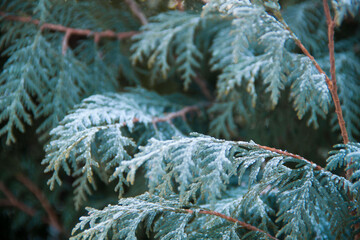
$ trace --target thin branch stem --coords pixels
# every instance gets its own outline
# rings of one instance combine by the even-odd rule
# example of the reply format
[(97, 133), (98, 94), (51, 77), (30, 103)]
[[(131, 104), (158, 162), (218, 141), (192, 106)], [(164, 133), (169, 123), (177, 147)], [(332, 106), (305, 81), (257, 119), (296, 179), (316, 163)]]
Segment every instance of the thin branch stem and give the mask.
[(330, 59), (330, 66), (331, 80), (324, 71), (305, 47), (292, 31), (286, 23), (279, 12), (275, 13), (277, 18), (284, 26), (290, 33), (294, 40), (296, 44), (302, 51), (312, 62), (318, 71), (325, 76), (325, 80), (332, 97), (334, 104), (335, 108), (335, 112), (337, 116), (340, 129), (344, 144), (347, 144), (349, 141), (348, 135), (345, 124), (339, 98), (337, 93), (336, 72), (335, 65), (334, 42), (334, 28), (336, 24), (335, 20), (331, 18), (330, 10), (328, 5), (327, 0), (323, 0), (323, 4), (328, 26), (328, 39), (329, 43), (328, 43)]
[(148, 24), (148, 21), (145, 15), (141, 10), (137, 3), (133, 0), (125, 0), (125, 2), (129, 7), (133, 14), (138, 18), (142, 25), (144, 25)]
[(213, 101), (214, 99), (214, 98), (208, 88), (206, 81), (198, 75), (193, 78), (195, 83), (198, 85), (200, 89), (203, 94), (207, 99), (209, 101)]
[(62, 43), (62, 53), (65, 54), (68, 47), (68, 42), (71, 36), (73, 35), (90, 37), (90, 36), (94, 37), (94, 40), (97, 44), (101, 38), (108, 38), (125, 39), (131, 37), (139, 33), (137, 31), (121, 32), (116, 32), (109, 30), (99, 32), (93, 31), (89, 29), (82, 29), (67, 27), (59, 24), (45, 23), (42, 24), (39, 19), (34, 19), (30, 17), (11, 15), (4, 12), (0, 12), (0, 16), (4, 19), (13, 21), (17, 21), (27, 23), (31, 23), (35, 25), (40, 26), (41, 31), (42, 30), (46, 29), (54, 31), (63, 32), (65, 33)]
[(315, 166), (314, 169), (319, 170), (325, 170), (322, 167), (316, 164), (309, 160), (308, 160), (301, 156), (296, 154), (291, 153), (281, 150), (275, 148), (267, 147), (269, 146), (264, 146), (257, 144), (256, 145), (256, 146), (262, 149), (264, 149), (273, 152), (283, 155), (284, 155), (297, 159), (303, 160), (309, 163), (314, 166)]
[[(278, 239), (268, 233), (252, 225), (234, 218), (218, 212), (209, 210), (201, 210), (196, 212), (199, 214), (212, 215), (217, 216), (226, 220), (237, 224), (247, 229), (247, 230), (260, 232), (265, 234), (270, 238), (275, 240), (279, 240)], [(191, 214), (194, 214), (195, 212), (195, 211), (188, 209), (180, 209)]]
[(60, 232), (64, 232), (64, 228), (63, 227), (60, 223), (57, 216), (50, 203), (45, 196), (41, 190), (28, 178), (22, 174), (18, 174), (16, 177), (20, 182), (32, 192), (39, 201), (42, 206), (46, 212), (49, 220), (50, 224), (51, 225)]
[(184, 11), (185, 10), (184, 5), (184, 0), (176, 0), (176, 9), (179, 11)]
[(329, 7), (327, 0), (323, 0), (323, 6), (326, 17), (328, 28), (328, 44), (330, 61), (330, 65), (331, 81), (333, 85), (333, 87), (332, 91), (331, 91), (335, 107), (335, 111), (337, 115), (342, 137), (345, 145), (349, 142), (348, 134), (346, 129), (345, 122), (343, 116), (339, 98), (337, 92), (336, 70), (335, 63), (334, 40), (334, 29), (336, 25), (335, 19), (332, 19)]
[(154, 117), (153, 119), (153, 123), (166, 122), (171, 122), (171, 120), (176, 119), (174, 118), (181, 117), (182, 119), (186, 119), (186, 114), (190, 112), (199, 112), (200, 110), (199, 106), (195, 106), (197, 105), (193, 106), (189, 106), (185, 107), (182, 109), (178, 111), (169, 113), (167, 114), (163, 117)]
[(298, 38), (290, 31), (292, 36), (294, 37), (294, 40), (296, 44), (302, 51), (312, 62), (315, 67), (319, 72), (325, 76), (325, 80), (330, 92), (334, 91), (333, 90), (333, 84), (329, 78), (324, 71), (316, 61), (315, 59), (308, 51)]
[[(17, 208), (25, 213), (30, 216), (35, 216), (37, 211), (21, 202), (15, 197), (5, 185), (1, 180), (0, 182), (0, 191), (6, 196), (7, 200), (1, 200), (2, 204), (12, 206)], [(48, 222), (44, 220), (47, 224)]]
[[(185, 120), (186, 118), (186, 114), (190, 113), (191, 112), (200, 112), (200, 107), (207, 107), (211, 105), (211, 103), (204, 103), (204, 104), (189, 106), (187, 106), (183, 108), (178, 111), (169, 113), (167, 114), (163, 117), (153, 117), (153, 118), (152, 122), (155, 128), (156, 124), (156, 123), (163, 122), (170, 122), (174, 119), (178, 117), (180, 117)], [(140, 121), (138, 118), (134, 118), (131, 122), (136, 123)], [(123, 126), (126, 126), (126, 124), (124, 121)]]

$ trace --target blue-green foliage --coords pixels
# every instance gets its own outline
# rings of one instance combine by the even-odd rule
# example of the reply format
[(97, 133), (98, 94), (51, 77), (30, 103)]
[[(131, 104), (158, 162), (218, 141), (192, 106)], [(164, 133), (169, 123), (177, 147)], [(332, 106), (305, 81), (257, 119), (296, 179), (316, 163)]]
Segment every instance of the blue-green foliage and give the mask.
[[(46, 153), (46, 157), (42, 163), (47, 165), (45, 172), (54, 172), (48, 183), (51, 189), (54, 188), (55, 183), (62, 184), (59, 175), (61, 168), (68, 174), (76, 178), (74, 185), (75, 204), (77, 208), (86, 200), (86, 195), (91, 193), (91, 186), (96, 189), (94, 174), (95, 172), (106, 184), (114, 167), (121, 165), (122, 160), (129, 160), (131, 157), (128, 151), (132, 152), (132, 148), (137, 146), (136, 142), (128, 135), (123, 133), (123, 128), (129, 129), (130, 133), (134, 130), (134, 125), (139, 125), (143, 126), (143, 131), (148, 131), (150, 136), (159, 136), (158, 132), (158, 128), (154, 128), (153, 122), (154, 118), (164, 116), (164, 112), (171, 111), (175, 111), (179, 106), (152, 92), (148, 92), (142, 89), (134, 89), (127, 93), (105, 93), (101, 95), (93, 95), (87, 98), (63, 119), (58, 126), (50, 132), (51, 140), (45, 149)], [(159, 128), (171, 135), (177, 135), (182, 133), (173, 124), (165, 123), (159, 123)], [(124, 192), (121, 188), (120, 193)]]
[[(23, 132), (25, 128), (24, 124), (31, 124), (33, 117), (45, 119), (38, 129), (38, 133), (45, 133), (45, 139), (48, 131), (56, 126), (69, 110), (83, 98), (95, 92), (114, 91), (118, 85), (116, 79), (119, 75), (118, 66), (128, 69), (123, 74), (128, 77), (129, 82), (138, 82), (128, 61), (121, 52), (120, 42), (115, 40), (109, 42), (105, 40), (97, 45), (90, 39), (84, 40), (73, 49), (68, 47), (66, 53), (62, 53), (62, 43), (65, 33), (53, 32), (46, 29), (42, 30), (34, 24), (8, 21), (2, 21), (2, 27), (5, 32), (1, 37), (1, 46), (7, 48), (2, 54), (9, 57), (0, 76), (0, 86), (1, 98), (0, 107), (1, 113), (0, 120), (7, 123), (0, 129), (0, 135), (6, 135), (6, 144), (15, 143), (14, 130), (18, 129)], [(123, 24), (115, 24), (127, 22), (113, 16), (121, 15), (129, 19), (129, 14), (120, 14), (119, 10), (114, 9), (108, 4), (100, 4), (96, 1), (90, 1), (76, 4), (72, 2), (43, 0), (30, 4), (25, 1), (28, 5), (26, 9), (33, 10), (34, 14), (32, 17), (46, 23), (59, 24), (67, 27), (80, 28), (85, 25), (93, 31), (100, 31), (112, 29), (116, 31), (125, 31), (130, 28)], [(94, 8), (106, 9), (110, 13), (101, 17), (92, 14)], [(18, 10), (10, 0), (2, 6), (10, 12)], [(23, 1), (14, 1), (21, 5)], [(133, 22), (130, 27), (134, 26)]]
[[(319, 73), (309, 58), (300, 52), (293, 40), (299, 40), (311, 51), (323, 69), (329, 73), (326, 26), (320, 2), (306, 1), (281, 10), (277, 0), (211, 0), (198, 12), (169, 11), (153, 16), (131, 41), (103, 38), (98, 42), (91, 36), (71, 36), (66, 50), (64, 46), (64, 33), (41, 28), (40, 24), (49, 23), (97, 32), (108, 30), (119, 32), (138, 30), (139, 25), (127, 6), (113, 7), (112, 2), (92, 0), (81, 1), (45, 0), (33, 1), (17, 0), (0, 2), (1, 10), (38, 19), (40, 25), (2, 19), (0, 44), (3, 56), (7, 58), (0, 75), (0, 136), (5, 135), (7, 145), (15, 142), (14, 131), (18, 129), (23, 132), (26, 124), (31, 124), (34, 118), (41, 122), (37, 130), (46, 141), (43, 164), (50, 175), (48, 182), (50, 189), (65, 182), (73, 184), (75, 208), (79, 209), (96, 188), (99, 180), (106, 184), (113, 181), (120, 198), (118, 205), (109, 205), (102, 210), (89, 208), (89, 215), (82, 217), (73, 230), (74, 239), (270, 239), (264, 232), (281, 239), (349, 239), (352, 233), (351, 226), (359, 216), (360, 186), (360, 144), (355, 142), (338, 146), (330, 155), (325, 169), (297, 155), (259, 145), (254, 142), (222, 140), (190, 131), (202, 131), (213, 136), (238, 139), (238, 126), (247, 127), (255, 118), (258, 111), (270, 111), (279, 105), (281, 97), (288, 96), (299, 119), (307, 118), (308, 125), (319, 126), (318, 116), (325, 118), (331, 107), (331, 97), (323, 74)], [(350, 140), (360, 137), (360, 67), (359, 57), (351, 50), (359, 41), (356, 35), (336, 45), (336, 67), (340, 101)], [(332, 0), (337, 24), (358, 13), (359, 1)], [(182, 80), (187, 94), (162, 95), (145, 89), (140, 85), (153, 86), (163, 81), (168, 81), (169, 89), (153, 88), (171, 93), (178, 78)], [(189, 118), (190, 124), (186, 123), (184, 107), (196, 105), (199, 111), (205, 106), (206, 123), (199, 118)], [(141, 174), (149, 191), (136, 197), (124, 198), (138, 182)], [(208, 216), (209, 211), (216, 211), (265, 231), (250, 230), (218, 216)], [(204, 104), (198, 94), (205, 85), (217, 96), (214, 102)], [(210, 77), (196, 89), (194, 80), (201, 74)], [(297, 143), (303, 141), (300, 134), (293, 141)], [(347, 171), (347, 178), (337, 173), (342, 170)], [(146, 71), (135, 71), (134, 64), (138, 68)]]
[(331, 2), (333, 7), (336, 11), (336, 18), (335, 18), (338, 25), (340, 25), (344, 19), (345, 18), (349, 16), (349, 15), (353, 17), (357, 16), (359, 13), (360, 5), (360, 1), (358, 0), (332, 0)]
[[(317, 126), (317, 115), (323, 116), (327, 113), (330, 97), (324, 78), (316, 72), (310, 61), (302, 55), (291, 53), (285, 43), (293, 38), (286, 28), (273, 17), (267, 13), (262, 5), (257, 5), (244, 1), (235, 2), (229, 1), (220, 3), (210, 4), (208, 11), (216, 9), (235, 18), (227, 29), (219, 31), (213, 43), (211, 60), (212, 70), (222, 70), (217, 83), (218, 99), (221, 105), (228, 105), (227, 110), (221, 113), (231, 112), (246, 119), (249, 114), (248, 107), (240, 107), (236, 110), (231, 109), (232, 96), (231, 91), (238, 91), (237, 87), (243, 86), (242, 96), (241, 104), (237, 102), (237, 106), (247, 106), (251, 98), (251, 104), (254, 108), (258, 94), (270, 93), (269, 107), (274, 108), (277, 104), (282, 90), (291, 85), (291, 97), (294, 101), (294, 107), (301, 119), (307, 111), (311, 113), (308, 123)], [(214, 130), (216, 136), (222, 135), (229, 136), (228, 130), (235, 130), (234, 124), (221, 114), (213, 120), (213, 125), (224, 130)], [(257, 89), (259, 79), (263, 81), (265, 89)], [(216, 105), (210, 110), (214, 112), (218, 108), (225, 109)]]
[[(181, 77), (184, 81), (185, 88), (187, 88), (193, 77), (197, 75), (196, 70), (200, 68), (200, 62), (202, 58), (202, 54), (198, 49), (195, 43), (195, 37), (196, 33), (203, 23), (202, 19), (199, 15), (174, 11), (162, 14), (152, 18), (152, 22), (142, 28), (143, 32), (133, 38), (138, 41), (132, 46), (133, 52), (132, 59), (133, 63), (140, 62), (145, 62), (150, 70), (151, 74), (150, 80), (153, 84), (160, 79), (166, 79), (171, 67), (170, 63), (174, 64), (177, 72), (181, 73)], [(149, 59), (145, 61), (144, 57)], [(171, 17), (171, 21), (167, 20)]]
[(336, 146), (338, 149), (330, 152), (331, 156), (327, 160), (328, 163), (326, 169), (333, 170), (345, 168), (345, 170), (351, 172), (351, 180), (355, 182), (352, 186), (345, 186), (343, 187), (349, 188), (351, 187), (351, 191), (355, 193), (355, 196), (360, 197), (359, 193), (360, 193), (360, 174), (359, 170), (360, 158), (360, 144), (352, 142), (346, 145), (340, 144)]
[[(336, 74), (338, 90), (338, 93), (342, 108), (345, 122), (349, 137), (353, 141), (359, 139), (360, 133), (360, 110), (359, 103), (360, 97), (358, 93), (360, 90), (360, 84), (359, 80), (360, 74), (359, 65), (360, 67), (360, 62), (359, 57), (352, 52), (344, 48), (343, 44), (353, 44), (351, 39), (348, 41), (340, 42), (339, 46), (339, 50), (336, 55), (335, 63), (336, 69)], [(328, 61), (328, 57), (324, 57), (319, 59), (319, 61), (325, 70), (329, 71), (330, 65)], [(338, 120), (336, 114), (333, 114), (332, 118), (333, 130), (339, 130)]]
[(301, 41), (306, 48), (315, 56), (321, 56), (323, 53), (323, 51), (327, 51), (327, 28), (326, 21), (322, 8), (322, 2), (320, 1), (315, 2), (311, 1), (304, 1), (304, 2), (294, 5), (288, 7), (284, 10), (282, 15), (284, 19), (291, 29)]
[[(133, 159), (121, 162), (119, 167), (115, 171), (114, 176), (118, 176), (121, 184), (127, 181), (133, 183), (136, 170), (145, 164), (149, 190), (156, 196), (166, 198), (173, 195), (179, 196), (177, 211), (181, 211), (181, 205), (185, 206), (194, 202), (199, 202), (200, 206), (228, 213), (233, 216), (243, 217), (266, 230), (271, 232), (275, 232), (278, 237), (284, 236), (288, 239), (309, 239), (319, 233), (321, 237), (329, 233), (319, 231), (320, 218), (328, 220), (332, 233), (338, 236), (346, 236), (351, 218), (348, 213), (349, 204), (347, 192), (343, 188), (343, 182), (353, 185), (345, 179), (341, 181), (333, 181), (337, 176), (324, 170), (315, 170), (316, 166), (303, 159), (294, 158), (290, 156), (265, 149), (253, 142), (236, 142), (220, 140), (197, 134), (190, 138), (180, 138), (164, 141), (152, 140)], [(104, 229), (111, 229), (115, 224), (122, 224), (122, 220), (106, 222), (106, 219), (114, 219), (107, 215), (109, 210), (118, 208), (117, 212), (110, 213), (121, 216), (130, 217), (125, 213), (131, 209), (138, 212), (138, 205), (130, 205), (123, 210), (122, 201), (126, 202), (129, 200), (121, 200), (118, 206), (111, 206), (102, 213), (107, 218), (102, 221)], [(237, 176), (240, 186), (244, 178), (247, 182), (248, 189), (246, 193), (239, 189), (236, 197), (225, 200), (226, 195), (234, 196), (234, 191), (227, 187), (231, 176)], [(224, 225), (223, 220), (204, 222), (208, 231), (213, 228), (223, 232), (230, 231), (229, 225)], [(91, 234), (99, 230), (99, 226), (91, 224), (89, 229), (82, 232), (80, 236), (91, 239)], [(269, 197), (275, 197), (278, 207), (277, 211), (270, 207), (267, 202)], [(177, 212), (163, 202), (164, 211)], [(77, 226), (85, 226), (90, 218), (86, 218)], [(160, 231), (153, 230), (161, 238), (167, 236)], [(287, 167), (291, 163), (298, 164), (295, 168)], [(354, 187), (347, 190), (354, 195)], [(174, 236), (181, 238), (181, 231)], [(151, 198), (142, 204), (150, 204)], [(146, 218), (144, 214), (143, 220), (147, 226)], [(205, 220), (199, 217), (198, 221)], [(223, 225), (219, 230), (220, 225), (218, 221)]]

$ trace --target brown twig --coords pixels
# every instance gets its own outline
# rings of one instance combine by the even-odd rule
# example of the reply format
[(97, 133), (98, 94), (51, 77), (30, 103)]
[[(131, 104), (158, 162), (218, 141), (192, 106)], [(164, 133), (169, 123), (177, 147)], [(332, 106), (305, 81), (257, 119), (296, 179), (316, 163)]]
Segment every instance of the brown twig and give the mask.
[[(153, 119), (153, 123), (155, 124), (161, 122), (171, 122), (171, 120), (175, 118), (180, 117), (184, 120), (186, 120), (186, 114), (190, 112), (200, 112), (200, 109), (201, 105), (195, 105), (193, 106), (189, 106), (185, 107), (178, 111), (166, 114), (164, 117), (154, 117)], [(201, 106), (206, 107), (212, 104), (210, 103), (205, 103)]]
[(335, 111), (337, 115), (342, 137), (343, 139), (344, 144), (347, 144), (349, 141), (348, 135), (343, 117), (342, 111), (339, 98), (337, 92), (336, 69), (335, 64), (334, 41), (334, 29), (336, 25), (336, 23), (335, 19), (332, 19), (329, 7), (327, 0), (323, 0), (323, 6), (326, 17), (328, 28), (328, 39), (329, 43), (328, 43), (330, 62), (330, 66), (331, 80), (333, 87), (333, 88), (331, 92), (333, 99), (335, 107)]
[(283, 155), (284, 155), (297, 159), (303, 160), (311, 164), (311, 165), (315, 165), (314, 169), (319, 170), (325, 170), (322, 167), (316, 164), (309, 160), (308, 160), (301, 156), (296, 154), (291, 153), (281, 150), (275, 148), (267, 147), (269, 146), (264, 146), (257, 144), (256, 146), (262, 149), (264, 149), (273, 152)]
[(208, 99), (206, 100), (213, 101), (214, 99), (214, 98), (209, 90), (207, 86), (207, 84), (205, 80), (199, 76), (196, 76), (193, 78), (195, 82), (199, 87), (204, 96)]
[[(237, 224), (251, 231), (255, 231), (260, 232), (265, 234), (270, 238), (276, 240), (277, 240), (277, 238), (254, 226), (245, 222), (239, 220), (226, 215), (215, 211), (207, 210), (201, 210), (196, 213), (200, 214), (211, 215), (217, 216), (226, 220)], [(194, 214), (194, 211), (189, 209), (180, 209), (191, 214)]]
[[(1, 201), (2, 205), (6, 205), (15, 207), (19, 209), (30, 216), (35, 216), (37, 211), (21, 202), (16, 198), (4, 184), (1, 180), (0, 182), (0, 191), (5, 195), (7, 199), (5, 201), (5, 199)], [(49, 223), (45, 220), (44, 221), (45, 223)]]
[(39, 201), (42, 206), (46, 212), (49, 220), (49, 224), (54, 227), (54, 228), (60, 232), (64, 232), (64, 228), (63, 227), (60, 223), (56, 214), (51, 205), (41, 190), (28, 178), (22, 174), (18, 174), (16, 177), (20, 182), (32, 192)]
[(333, 84), (329, 78), (324, 71), (316, 61), (315, 59), (308, 51), (298, 38), (294, 38), (294, 40), (296, 44), (302, 51), (312, 62), (315, 67), (319, 72), (325, 76), (325, 80), (330, 92), (334, 91), (333, 90)]
[(110, 38), (125, 39), (131, 37), (139, 33), (137, 31), (121, 32), (116, 32), (109, 30), (98, 32), (93, 31), (89, 29), (82, 29), (67, 27), (59, 24), (45, 23), (42, 24), (38, 19), (32, 19), (31, 17), (11, 15), (4, 12), (0, 12), (0, 16), (4, 19), (13, 21), (17, 21), (27, 23), (31, 23), (40, 26), (41, 31), (42, 30), (46, 29), (54, 31), (63, 32), (65, 33), (62, 43), (62, 53), (65, 54), (68, 47), (68, 43), (69, 39), (72, 35), (84, 36), (88, 37), (93, 36), (96, 43), (98, 43), (101, 38)]
[(148, 21), (146, 17), (142, 11), (141, 10), (137, 3), (133, 0), (125, 0), (125, 2), (129, 7), (133, 14), (138, 18), (142, 25), (144, 25), (148, 24)]
[[(211, 103), (205, 103), (201, 105), (187, 106), (183, 108), (178, 111), (169, 113), (167, 114), (163, 117), (154, 117), (152, 121), (152, 122), (155, 128), (156, 127), (156, 123), (163, 122), (169, 122), (169, 123), (174, 119), (178, 117), (180, 117), (185, 120), (186, 118), (186, 114), (192, 112), (198, 112), (200, 111), (200, 107), (202, 106), (206, 107), (211, 105)], [(139, 122), (139, 118), (135, 118), (131, 120), (133, 121), (131, 122), (135, 123)], [(126, 126), (126, 122), (125, 123), (124, 121), (123, 126)]]
[[(342, 111), (339, 98), (337, 92), (336, 69), (335, 62), (334, 39), (334, 31), (336, 24), (336, 15), (334, 19), (332, 18), (329, 6), (327, 0), (323, 0), (323, 6), (326, 18), (328, 29), (328, 46), (329, 50), (330, 66), (331, 80), (333, 84), (333, 91), (331, 91), (335, 107), (335, 111), (337, 115), (342, 137), (344, 144), (349, 143), (348, 135), (343, 117)], [(346, 178), (349, 180), (353, 173), (353, 169), (346, 170)], [(360, 228), (360, 224), (358, 223), (353, 226), (355, 231)], [(354, 236), (354, 240), (360, 240), (360, 235), (359, 233)], [(351, 211), (350, 214), (352, 215), (356, 215), (356, 211)], [(347, 165), (348, 168), (353, 162), (350, 161)]]
[(280, 13), (276, 15), (279, 21), (281, 21), (292, 36), (296, 44), (302, 51), (312, 62), (318, 71), (325, 76), (325, 80), (332, 97), (334, 104), (335, 108), (335, 112), (337, 116), (344, 144), (347, 144), (349, 141), (348, 134), (346, 129), (339, 98), (337, 93), (336, 72), (335, 65), (334, 42), (334, 28), (336, 24), (335, 20), (331, 18), (330, 10), (328, 5), (327, 0), (323, 0), (324, 9), (328, 25), (328, 39), (329, 43), (328, 43), (330, 59), (330, 66), (331, 80), (324, 71), (305, 47), (288, 26), (283, 19)]
[(183, 0), (176, 0), (176, 9), (179, 11), (184, 11), (185, 10), (184, 7)]

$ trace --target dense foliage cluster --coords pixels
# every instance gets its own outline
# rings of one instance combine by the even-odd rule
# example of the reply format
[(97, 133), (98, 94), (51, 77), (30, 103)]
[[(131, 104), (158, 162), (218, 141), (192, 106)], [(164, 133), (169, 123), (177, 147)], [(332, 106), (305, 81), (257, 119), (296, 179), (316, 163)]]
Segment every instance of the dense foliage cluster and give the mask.
[[(145, 1), (51, 0), (3, 0), (0, 4), (0, 67), (0, 165), (0, 238), (94, 239), (351, 239), (360, 233), (360, 32), (360, 0), (303, 1), (291, 0), (233, 0), (183, 1), (149, 0)], [(335, 27), (335, 45), (332, 46), (331, 26)], [(343, 118), (346, 128), (341, 129)]]

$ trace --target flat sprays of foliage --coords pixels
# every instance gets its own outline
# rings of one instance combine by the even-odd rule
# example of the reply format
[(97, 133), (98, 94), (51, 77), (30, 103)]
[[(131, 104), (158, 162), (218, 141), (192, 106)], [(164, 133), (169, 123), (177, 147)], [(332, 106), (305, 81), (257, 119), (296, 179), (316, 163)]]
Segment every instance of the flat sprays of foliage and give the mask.
[(359, 0), (304, 1), (249, 0), (169, 1), (150, 0), (140, 1), (4, 0), (0, 3), (1, 48), (0, 100), (1, 172), (0, 181), (1, 237), (59, 239), (163, 239), (355, 239), (360, 235), (360, 63)]

